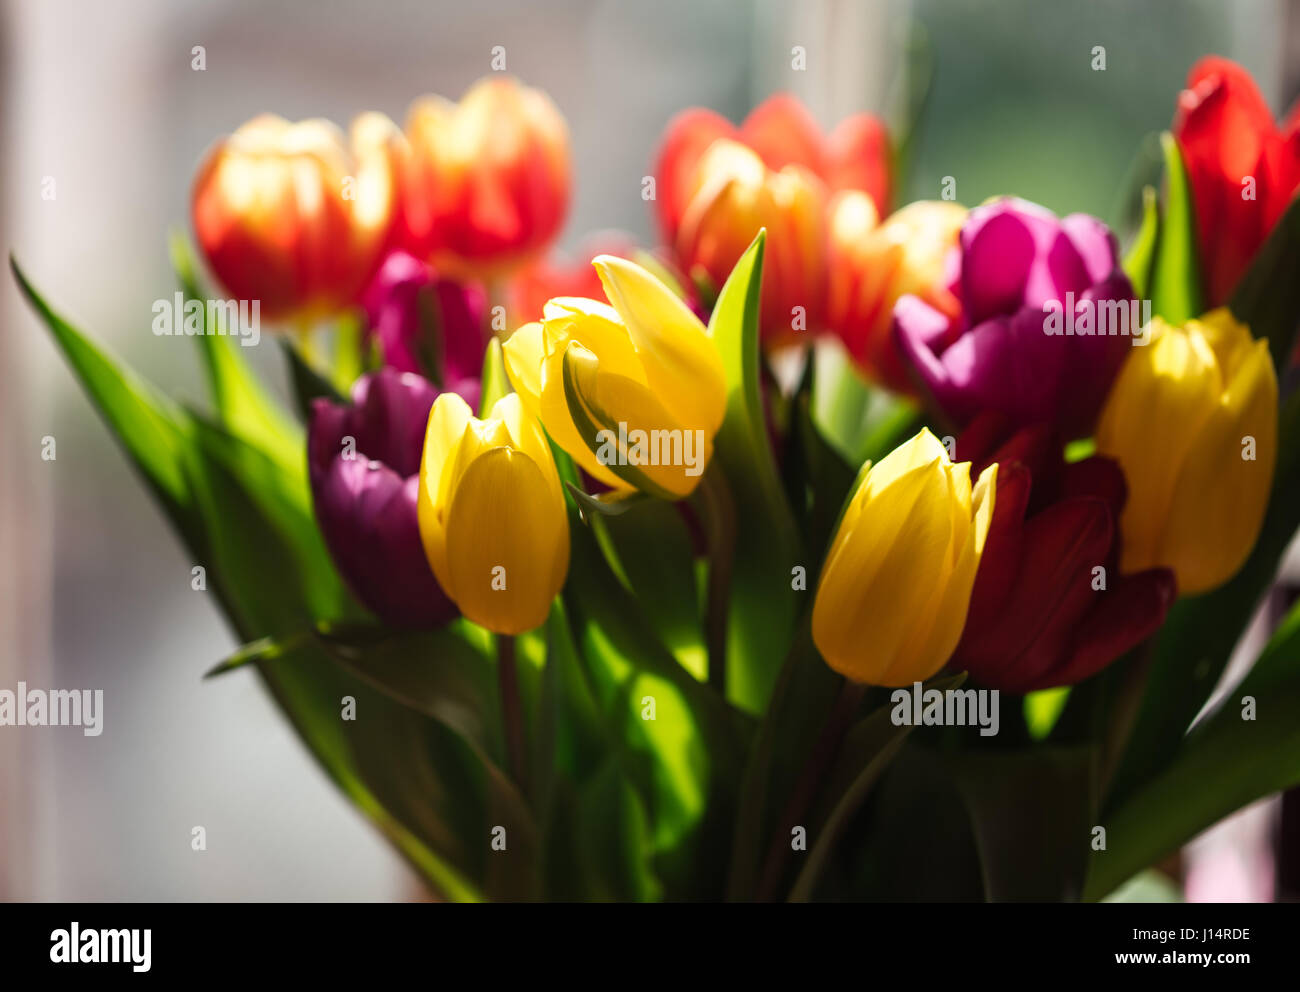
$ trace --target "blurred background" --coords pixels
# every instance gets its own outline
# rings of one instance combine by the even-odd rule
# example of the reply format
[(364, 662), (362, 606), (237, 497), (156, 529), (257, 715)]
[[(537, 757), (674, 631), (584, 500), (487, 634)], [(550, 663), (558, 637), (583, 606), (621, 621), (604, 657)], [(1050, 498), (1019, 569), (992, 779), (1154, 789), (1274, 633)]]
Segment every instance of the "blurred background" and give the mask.
[[(506, 48), (508, 72), (548, 91), (571, 124), (576, 196), (563, 244), (574, 249), (589, 231), (619, 227), (649, 245), (655, 234), (640, 190), (665, 122), (683, 106), (707, 105), (738, 121), (769, 92), (791, 90), (828, 126), (850, 111), (871, 109), (900, 125), (919, 81), (929, 78), (928, 98), (914, 131), (900, 201), (936, 197), (946, 175), (966, 205), (1010, 190), (1063, 212), (1084, 210), (1115, 222), (1122, 215), (1127, 171), (1145, 134), (1168, 126), (1186, 71), (1200, 54), (1221, 53), (1245, 64), (1279, 113), (1300, 93), (1300, 3), (1295, 0), (1001, 0), (581, 0), (445, 2), (339, 0), (164, 2), (160, 0), (5, 0), (0, 17), (0, 224), (4, 245), (60, 310), (150, 378), (188, 401), (203, 397), (192, 342), (150, 333), (151, 304), (174, 291), (165, 245), (169, 229), (187, 229), (189, 178), (209, 143), (261, 111), (345, 121), (372, 108), (401, 121), (412, 98), (429, 91), (455, 98), (489, 69), (493, 46)], [(402, 862), (321, 774), (250, 672), (203, 683), (199, 676), (235, 646), (207, 593), (191, 591), (189, 562), (5, 275), (0, 291), (0, 687), (103, 688), (105, 731), (92, 739), (71, 728), (0, 728), (0, 899), (397, 899), (422, 897)], [(1183, 858), (1191, 898), (1273, 898), (1279, 802), (1273, 799), (1218, 827)], [(278, 350), (261, 347), (254, 358), (279, 382)], [(41, 460), (41, 438), (56, 438), (57, 460)], [(192, 827), (205, 827), (207, 851), (191, 850)], [(792, 47), (806, 50), (806, 70), (792, 69)], [(1105, 47), (1105, 71), (1093, 69), (1095, 47)], [(203, 46), (205, 70), (193, 70), (194, 46)]]

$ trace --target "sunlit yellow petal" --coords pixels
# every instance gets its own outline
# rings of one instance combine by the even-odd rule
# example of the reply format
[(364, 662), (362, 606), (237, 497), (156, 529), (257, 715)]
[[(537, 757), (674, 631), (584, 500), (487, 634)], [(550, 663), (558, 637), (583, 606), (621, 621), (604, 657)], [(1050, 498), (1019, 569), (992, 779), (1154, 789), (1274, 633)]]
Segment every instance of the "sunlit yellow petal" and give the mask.
[(642, 364), (646, 382), (683, 423), (713, 435), (721, 424), (726, 408), (726, 380), (721, 358), (704, 325), (682, 300), (644, 268), (628, 260), (602, 254), (593, 261), (610, 302), (621, 317)]
[(515, 635), (531, 630), (543, 624), (560, 586), (555, 577), (567, 571), (569, 547), (566, 516), (554, 514), (547, 478), (534, 461), (522, 452), (498, 446), (477, 457), (464, 473), (454, 495), (447, 521), (447, 556), (457, 605), (467, 618), (494, 632)]

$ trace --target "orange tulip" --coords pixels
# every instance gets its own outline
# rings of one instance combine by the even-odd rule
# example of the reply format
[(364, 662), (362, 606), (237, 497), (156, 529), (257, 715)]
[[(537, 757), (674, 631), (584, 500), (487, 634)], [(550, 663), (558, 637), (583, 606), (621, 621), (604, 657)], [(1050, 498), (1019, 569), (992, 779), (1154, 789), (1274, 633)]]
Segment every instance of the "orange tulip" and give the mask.
[(439, 272), (459, 278), (494, 279), (541, 253), (558, 234), (566, 215), (570, 197), (571, 174), (567, 124), (549, 98), (542, 91), (525, 87), (509, 77), (487, 77), (475, 83), (457, 105), (438, 97), (425, 97), (411, 106), (406, 129), (410, 150), (403, 197), (405, 234), (411, 252), (430, 261)]
[(946, 285), (945, 270), (949, 255), (956, 246), (967, 211), (956, 202), (920, 201), (907, 205), (880, 223), (872, 201), (863, 193), (851, 191), (837, 194), (829, 209), (828, 283), (826, 324), (841, 338), (852, 357), (869, 375), (896, 391), (914, 391), (892, 333), (894, 303), (905, 293), (917, 296), (936, 309), (954, 319), (960, 312), (960, 303)]
[(386, 116), (368, 112), (353, 123), (349, 144), (336, 126), (320, 118), (294, 123), (266, 113), (248, 122), (212, 150), (199, 169), (192, 192), (192, 218), (198, 244), (218, 282), (236, 299), (260, 301), (261, 314), (271, 320), (292, 318), (305, 321), (334, 312), (354, 302), (378, 266), (394, 232), (396, 161), (402, 141), (401, 133)]
[(675, 244), (676, 255), (692, 273), (701, 270), (719, 288), (761, 227), (768, 231), (763, 275), (761, 317), (764, 340), (777, 344), (801, 331), (816, 329), (820, 322), (824, 290), (826, 238), (824, 224), (827, 193), (821, 181), (807, 169), (794, 163), (773, 172), (754, 151), (739, 143), (721, 138), (705, 154), (696, 173), (700, 186), (691, 197), (678, 229)]
[(887, 135), (878, 120), (864, 113), (847, 118), (827, 137), (798, 100), (779, 93), (756, 108), (739, 128), (710, 111), (694, 108), (675, 117), (664, 135), (656, 167), (656, 198), (659, 220), (683, 270), (702, 273), (720, 285), (761, 226), (768, 229), (763, 292), (763, 327), (767, 341), (779, 340), (802, 327), (815, 331), (822, 318), (826, 252), (826, 201), (833, 192), (856, 189), (869, 198), (879, 214), (887, 209), (890, 193)]

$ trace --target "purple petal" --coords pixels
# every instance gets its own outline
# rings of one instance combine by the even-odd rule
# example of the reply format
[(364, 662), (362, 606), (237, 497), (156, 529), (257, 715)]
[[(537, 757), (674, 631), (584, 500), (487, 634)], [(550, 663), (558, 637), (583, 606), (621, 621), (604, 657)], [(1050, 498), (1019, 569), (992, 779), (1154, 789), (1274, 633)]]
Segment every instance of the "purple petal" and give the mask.
[(388, 623), (398, 626), (422, 628), (439, 626), (455, 615), (455, 609), (442, 591), (427, 562), (419, 532), (417, 508), (418, 477), (403, 478), (379, 462), (340, 457), (335, 459), (314, 495), (316, 515), (324, 540), (343, 578), (360, 601)]
[(1119, 264), (1115, 238), (1110, 230), (1103, 222), (1088, 214), (1077, 213), (1066, 216), (1060, 224), (1085, 264), (1090, 285), (1100, 282), (1114, 274)]

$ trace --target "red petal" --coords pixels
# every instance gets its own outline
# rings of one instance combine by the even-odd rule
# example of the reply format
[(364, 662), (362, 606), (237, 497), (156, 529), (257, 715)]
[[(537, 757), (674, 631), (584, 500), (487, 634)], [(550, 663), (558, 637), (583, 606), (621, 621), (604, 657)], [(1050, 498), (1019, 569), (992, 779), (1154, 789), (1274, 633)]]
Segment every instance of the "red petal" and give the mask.
[[(1229, 60), (1210, 56), (1197, 64), (1189, 75), (1188, 86), (1180, 95), (1173, 129), (1183, 154), (1193, 191), (1201, 255), (1211, 306), (1225, 301), (1259, 247), (1268, 231), (1269, 171), (1265, 150), (1283, 140), (1267, 106), (1248, 72)], [(1256, 180), (1256, 199), (1242, 200), (1243, 181), (1248, 175)]]
[(1050, 680), (1034, 688), (1078, 683), (1099, 671), (1154, 633), (1162, 624), (1177, 595), (1174, 574), (1166, 569), (1153, 569), (1132, 575), (1119, 577), (1077, 626), (1076, 640), (1070, 658), (1051, 674)]
[(882, 123), (874, 116), (867, 114), (855, 114), (842, 120), (831, 134), (827, 149), (826, 179), (831, 190), (858, 189), (867, 192), (872, 198), (881, 217), (888, 216), (891, 196), (890, 160), (891, 156), (888, 135)]
[(741, 127), (741, 139), (760, 155), (769, 169), (778, 170), (789, 164), (801, 165), (823, 179), (826, 174), (826, 160), (823, 137), (820, 128), (801, 102), (789, 94), (779, 93), (770, 97), (752, 111)]
[(736, 137), (736, 129), (730, 122), (713, 111), (702, 108), (691, 108), (676, 115), (665, 130), (655, 168), (657, 180), (656, 200), (661, 225), (669, 244), (675, 243), (677, 229), (693, 191), (695, 168), (700, 158), (712, 143), (722, 137)]

